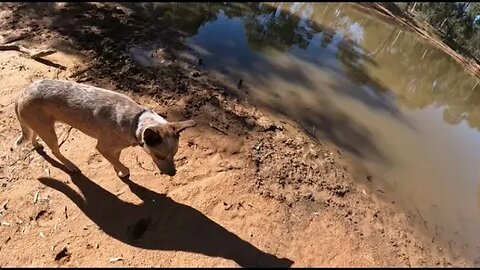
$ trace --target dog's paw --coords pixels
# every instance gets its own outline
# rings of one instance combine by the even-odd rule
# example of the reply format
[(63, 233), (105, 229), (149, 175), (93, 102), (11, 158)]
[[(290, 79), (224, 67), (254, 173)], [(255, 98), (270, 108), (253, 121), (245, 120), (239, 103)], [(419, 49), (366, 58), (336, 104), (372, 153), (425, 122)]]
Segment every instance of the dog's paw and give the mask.
[(36, 150), (40, 150), (40, 151), (44, 149), (43, 145), (38, 142), (37, 140), (33, 140), (32, 143), (34, 149)]
[(118, 177), (122, 179), (128, 179), (130, 176), (130, 172), (127, 168), (126, 170), (121, 170), (116, 172)]
[(129, 180), (130, 178), (130, 174), (129, 174), (124, 175), (122, 174), (123, 175), (117, 174), (120, 179), (123, 180)]
[(39, 153), (45, 153), (45, 149), (44, 149), (43, 145), (42, 145), (38, 143), (33, 145), (33, 150)]

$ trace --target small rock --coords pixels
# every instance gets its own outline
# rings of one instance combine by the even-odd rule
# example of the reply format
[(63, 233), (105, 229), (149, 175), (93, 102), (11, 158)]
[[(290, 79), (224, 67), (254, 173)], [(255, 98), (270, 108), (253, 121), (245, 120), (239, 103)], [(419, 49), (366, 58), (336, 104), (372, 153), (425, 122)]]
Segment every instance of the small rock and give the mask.
[(123, 261), (123, 258), (119, 257), (115, 257), (117, 258), (112, 258), (108, 261), (111, 263), (118, 261)]
[(15, 223), (21, 225), (19, 224), (23, 224), (23, 220), (21, 220), (17, 215), (16, 218)]
[(39, 191), (36, 191), (34, 197), (33, 202), (34, 204), (37, 203), (39, 196)]
[(68, 260), (71, 255), (71, 252), (70, 254), (65, 246), (61, 251), (57, 253), (54, 260), (57, 261), (58, 261), (64, 258), (67, 260)]
[(257, 120), (257, 124), (264, 130), (262, 131), (274, 131), (278, 129), (282, 130), (281, 129), (281, 127), (276, 125), (275, 124), (274, 122), (269, 119), (265, 117), (261, 117)]
[(229, 203), (223, 202), (224, 208), (224, 210), (228, 211), (229, 210), (232, 208), (233, 204), (229, 204), (231, 205), (227, 204)]
[(194, 72), (191, 72), (191, 76), (195, 78), (197, 78), (201, 76), (201, 73), (196, 71), (192, 71)]
[(47, 214), (47, 211), (45, 210), (40, 210), (36, 215), (34, 219), (36, 221), (46, 214)]
[(7, 200), (3, 203), (2, 204), (1, 208), (5, 210), (7, 210), (7, 205), (9, 201), (10, 200)]
[(254, 127), (256, 123), (254, 119), (252, 118), (247, 118), (245, 121), (246, 124), (251, 127)]

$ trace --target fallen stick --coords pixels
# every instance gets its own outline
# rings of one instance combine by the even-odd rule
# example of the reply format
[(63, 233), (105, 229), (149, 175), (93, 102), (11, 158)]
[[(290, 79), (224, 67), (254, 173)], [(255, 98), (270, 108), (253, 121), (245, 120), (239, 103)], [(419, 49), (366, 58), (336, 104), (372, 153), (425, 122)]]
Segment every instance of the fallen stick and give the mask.
[(29, 33), (23, 33), (19, 34), (15, 34), (10, 36), (4, 37), (3, 36), (2, 43), (5, 44), (6, 44), (17, 41), (22, 40), (31, 36), (33, 36), (33, 34)]
[(7, 45), (0, 45), (0, 50), (15, 50), (23, 53), (28, 55), (30, 58), (35, 59), (50, 55), (57, 52), (57, 51), (52, 49), (48, 49), (37, 51), (35, 51), (28, 49), (21, 45), (17, 44), (11, 44)]
[(144, 167), (140, 161), (138, 160), (138, 156), (136, 156), (136, 161), (138, 166), (139, 166), (143, 169), (147, 171), (153, 171), (155, 170)]
[(46, 59), (41, 58), (43, 57), (57, 52), (56, 51), (56, 50), (51, 49), (47, 49), (38, 51), (33, 51), (22, 46), (23, 45), (14, 44), (11, 44), (7, 45), (0, 45), (0, 51), (11, 50), (15, 50), (28, 55), (31, 59), (33, 59), (43, 64), (57, 68), (62, 70), (66, 70), (66, 67), (62, 65), (58, 64)]
[(472, 87), (472, 91), (473, 90), (477, 87), (475, 86), (478, 86), (480, 81), (477, 80), (476, 84)]
[(209, 125), (213, 128), (222, 133), (225, 135), (227, 135), (229, 134), (222, 129), (218, 127), (211, 123)]
[(34, 59), (36, 61), (48, 66), (50, 66), (61, 70), (65, 70), (68, 69), (64, 66), (60, 64), (55, 63), (49, 60), (42, 58), (31, 58)]
[(74, 127), (69, 127), (66, 133), (66, 136), (59, 145), (59, 148), (68, 140), (70, 133), (73, 128)]
[(90, 67), (87, 66), (87, 67), (80, 68), (73, 72), (72, 73), (72, 74), (67, 77), (72, 78), (78, 77), (78, 76), (83, 74), (84, 73), (89, 70)]

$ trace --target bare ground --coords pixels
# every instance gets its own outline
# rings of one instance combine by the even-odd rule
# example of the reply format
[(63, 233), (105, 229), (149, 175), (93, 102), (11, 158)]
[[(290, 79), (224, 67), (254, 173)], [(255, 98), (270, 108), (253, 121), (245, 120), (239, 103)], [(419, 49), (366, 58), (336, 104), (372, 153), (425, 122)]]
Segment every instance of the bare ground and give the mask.
[[(0, 223), (0, 266), (159, 266), (163, 267), (268, 266), (300, 267), (317, 266), (462, 266), (471, 264), (447, 252), (439, 243), (431, 241), (415, 230), (418, 217), (402, 212), (381, 188), (374, 177), (365, 177), (368, 172), (354, 172), (350, 162), (350, 157), (328, 142), (313, 141), (288, 120), (278, 118), (249, 104), (240, 93), (221, 84), (193, 62), (170, 54), (171, 64), (156, 68), (147, 68), (136, 65), (129, 57), (127, 48), (130, 43), (139, 44), (142, 36), (157, 35), (167, 51), (188, 50), (181, 42), (181, 34), (158, 23), (155, 30), (142, 26), (143, 21), (123, 6), (72, 3), (68, 4), (44, 4), (43, 8), (30, 4), (1, 4), (0, 31), (5, 37), (20, 33), (35, 34), (18, 42), (31, 49), (54, 48), (57, 52), (41, 59), (33, 59), (17, 51), (0, 51)], [(178, 172), (174, 177), (160, 176), (147, 156), (140, 148), (128, 148), (122, 154), (121, 160), (131, 169), (131, 179), (123, 181), (117, 178), (112, 167), (94, 148), (95, 140), (75, 130), (61, 125), (57, 128), (64, 154), (80, 167), (82, 175), (70, 175), (48, 154), (33, 152), (31, 145), (11, 152), (10, 148), (20, 132), (13, 109), (14, 98), (29, 84), (39, 78), (73, 79), (125, 93), (139, 102), (173, 120), (192, 118), (199, 123), (198, 127), (183, 132), (176, 160)], [(118, 23), (122, 24), (123, 36), (118, 35)], [(68, 77), (77, 71), (86, 71), (73, 78)]]

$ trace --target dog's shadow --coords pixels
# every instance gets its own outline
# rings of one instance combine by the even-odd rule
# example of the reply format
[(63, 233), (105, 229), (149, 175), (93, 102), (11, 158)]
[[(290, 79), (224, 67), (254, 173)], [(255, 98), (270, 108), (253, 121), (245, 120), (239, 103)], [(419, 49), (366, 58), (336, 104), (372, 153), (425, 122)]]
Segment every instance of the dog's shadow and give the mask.
[[(112, 237), (129, 245), (145, 249), (182, 251), (198, 253), (214, 257), (220, 257), (234, 261), (242, 267), (289, 267), (294, 263), (288, 259), (280, 259), (273, 255), (264, 252), (230, 232), (195, 209), (186, 205), (178, 203), (165, 195), (160, 194), (138, 185), (129, 179), (122, 179), (129, 187), (132, 192), (142, 199), (143, 203), (138, 205), (122, 201), (118, 197), (99, 186), (81, 173), (69, 174), (72, 181), (81, 191), (83, 197), (65, 183), (50, 177), (39, 177), (40, 182), (63, 193), (73, 201), (90, 219), (98, 225), (101, 230)], [(37, 151), (53, 166), (66, 172), (65, 167), (42, 151)]]

